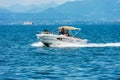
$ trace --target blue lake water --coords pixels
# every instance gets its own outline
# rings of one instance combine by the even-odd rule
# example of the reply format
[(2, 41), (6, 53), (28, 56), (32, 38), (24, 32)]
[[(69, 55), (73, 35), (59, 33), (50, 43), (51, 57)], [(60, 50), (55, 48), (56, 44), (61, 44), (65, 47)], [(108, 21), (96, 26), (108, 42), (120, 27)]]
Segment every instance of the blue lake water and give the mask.
[[(88, 39), (89, 44), (96, 44), (97, 46), (70, 48), (60, 48), (40, 47), (35, 47), (30, 45), (37, 42), (39, 42), (38, 41), (35, 35), (45, 29), (48, 29), (49, 31), (53, 31), (57, 33), (57, 28), (60, 27), (56, 25), (50, 26), (36, 26), (32, 25), (34, 26), (0, 26), (0, 80), (120, 80), (120, 26), (114, 25), (73, 25), (81, 28), (81, 30), (78, 36), (78, 37), (86, 39)], [(108, 44), (108, 46), (104, 46), (104, 45)]]

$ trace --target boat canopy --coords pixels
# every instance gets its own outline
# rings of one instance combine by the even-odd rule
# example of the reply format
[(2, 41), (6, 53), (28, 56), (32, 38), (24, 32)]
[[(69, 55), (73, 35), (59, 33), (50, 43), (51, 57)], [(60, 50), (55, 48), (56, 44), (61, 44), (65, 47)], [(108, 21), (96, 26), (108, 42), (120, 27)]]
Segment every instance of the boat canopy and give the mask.
[(78, 28), (70, 26), (62, 26), (58, 28), (60, 29), (64, 28), (66, 30), (80, 30), (80, 28)]

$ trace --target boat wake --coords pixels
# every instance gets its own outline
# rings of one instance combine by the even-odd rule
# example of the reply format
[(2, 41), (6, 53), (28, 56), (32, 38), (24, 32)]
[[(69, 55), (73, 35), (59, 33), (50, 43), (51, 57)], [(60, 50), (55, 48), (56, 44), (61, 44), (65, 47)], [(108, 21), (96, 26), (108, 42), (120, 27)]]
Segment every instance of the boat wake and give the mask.
[(90, 43), (90, 44), (79, 46), (82, 47), (120, 47), (120, 43), (97, 43), (99, 44), (94, 43)]
[(43, 47), (45, 45), (41, 42), (36, 42), (32, 44), (31, 45), (31, 46), (36, 47)]
[[(67, 44), (56, 45), (52, 45), (49, 47), (120, 47), (120, 42), (116, 43), (91, 43), (83, 45), (75, 44), (69, 44), (65, 45)], [(36, 42), (36, 43), (31, 44), (31, 46), (36, 47), (43, 47), (45, 45), (40, 42)]]

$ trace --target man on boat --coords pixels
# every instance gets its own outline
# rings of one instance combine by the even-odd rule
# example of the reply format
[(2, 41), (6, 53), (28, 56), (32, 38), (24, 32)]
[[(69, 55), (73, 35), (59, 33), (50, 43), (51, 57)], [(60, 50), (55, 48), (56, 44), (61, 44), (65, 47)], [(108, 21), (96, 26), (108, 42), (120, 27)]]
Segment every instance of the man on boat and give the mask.
[(45, 30), (41, 33), (44, 34), (48, 34), (48, 30)]
[(59, 32), (59, 35), (64, 35), (68, 37), (69, 35), (69, 34), (68, 30), (66, 30), (63, 28), (61, 28)]
[(65, 32), (64, 28), (61, 28), (59, 32), (59, 35), (64, 35), (65, 33)]
[(69, 35), (70, 37), (68, 30), (65, 30), (64, 35), (68, 37)]

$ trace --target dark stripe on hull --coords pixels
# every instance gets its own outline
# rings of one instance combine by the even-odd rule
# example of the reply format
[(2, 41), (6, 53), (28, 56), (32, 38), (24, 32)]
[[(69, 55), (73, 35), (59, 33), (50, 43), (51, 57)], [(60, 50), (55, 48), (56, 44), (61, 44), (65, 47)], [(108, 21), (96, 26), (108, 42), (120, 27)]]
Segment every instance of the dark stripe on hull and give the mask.
[(48, 43), (43, 43), (46, 47), (50, 47), (50, 44)]

